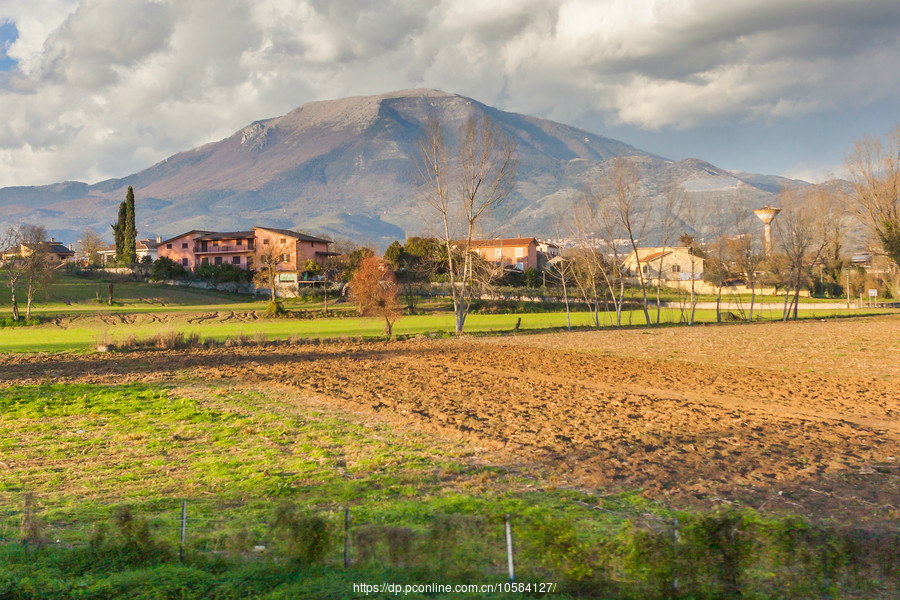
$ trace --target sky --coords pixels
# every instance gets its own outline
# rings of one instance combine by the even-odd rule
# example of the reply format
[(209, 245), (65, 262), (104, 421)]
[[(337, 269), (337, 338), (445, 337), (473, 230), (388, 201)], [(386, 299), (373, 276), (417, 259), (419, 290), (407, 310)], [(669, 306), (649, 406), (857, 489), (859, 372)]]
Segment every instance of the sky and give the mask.
[(306, 102), (424, 87), (462, 94), (500, 109), (548, 118), (605, 135), (671, 159), (700, 158), (723, 168), (818, 181), (841, 173), (841, 162), (854, 143), (868, 135), (881, 136), (900, 123), (900, 1), (891, 0), (369, 0), (0, 0), (0, 186), (48, 184), (71, 179), (91, 183), (137, 172), (173, 154), (224, 138), (255, 120), (281, 115)]

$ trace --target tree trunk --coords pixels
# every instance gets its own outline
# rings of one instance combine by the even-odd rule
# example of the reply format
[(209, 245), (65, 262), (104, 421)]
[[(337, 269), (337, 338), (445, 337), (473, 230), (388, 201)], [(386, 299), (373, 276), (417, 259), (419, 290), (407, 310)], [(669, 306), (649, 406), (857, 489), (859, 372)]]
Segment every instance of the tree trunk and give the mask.
[(791, 290), (791, 284), (789, 279), (789, 282), (787, 288), (785, 291), (785, 298), (783, 308), (783, 315), (782, 320), (786, 322), (789, 318), (788, 304), (790, 296)]
[(108, 286), (108, 305), (111, 306), (113, 305), (113, 283), (109, 283)]
[(567, 329), (571, 329), (570, 314), (569, 302), (567, 293), (567, 289), (564, 276), (562, 282), (563, 287), (564, 301), (566, 309), (566, 313)]
[(15, 283), (11, 287), (11, 294), (12, 316), (13, 320), (17, 322), (20, 318), (18, 305), (15, 290)]
[[(656, 325), (660, 324), (661, 301), (660, 299), (661, 279), (658, 279), (657, 283), (656, 298), (656, 307), (657, 311), (656, 320)], [(662, 269), (662, 262), (659, 268)]]
[(722, 284), (720, 282), (717, 288), (716, 312), (717, 324), (722, 322), (721, 316), (721, 312), (720, 308), (721, 300)]
[(750, 283), (751, 281), (751, 299), (749, 313), (749, 322), (753, 322), (753, 318), (755, 299), (755, 284), (751, 277)]

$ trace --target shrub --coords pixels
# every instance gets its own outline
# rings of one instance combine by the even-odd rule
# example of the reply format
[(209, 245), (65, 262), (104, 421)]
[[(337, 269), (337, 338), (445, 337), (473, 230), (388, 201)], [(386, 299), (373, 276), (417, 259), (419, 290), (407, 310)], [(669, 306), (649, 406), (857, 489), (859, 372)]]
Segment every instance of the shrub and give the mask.
[(167, 257), (160, 257), (154, 262), (150, 271), (150, 278), (154, 281), (160, 281), (170, 279), (177, 279), (187, 277), (187, 272), (184, 267), (180, 264)]
[(275, 300), (277, 301), (270, 301), (266, 309), (265, 313), (265, 317), (270, 318), (274, 318), (286, 316), (289, 314), (287, 310), (284, 307), (282, 302)]
[(292, 503), (283, 503), (276, 510), (271, 529), (279, 544), (284, 555), (290, 560), (300, 565), (311, 565), (322, 561), (333, 545), (334, 541), (331, 524), (321, 516), (303, 513)]

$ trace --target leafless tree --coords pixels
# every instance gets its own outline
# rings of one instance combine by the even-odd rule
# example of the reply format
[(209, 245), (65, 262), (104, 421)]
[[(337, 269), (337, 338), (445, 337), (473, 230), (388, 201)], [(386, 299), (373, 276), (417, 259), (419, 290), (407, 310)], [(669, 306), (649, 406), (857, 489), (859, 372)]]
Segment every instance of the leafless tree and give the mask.
[(689, 257), (690, 268), (688, 289), (686, 291), (679, 285), (679, 300), (681, 315), (681, 321), (689, 325), (694, 325), (698, 295), (696, 289), (696, 282), (704, 266), (706, 254), (703, 241), (700, 236), (706, 228), (706, 224), (710, 217), (709, 212), (699, 201), (698, 196), (686, 194), (681, 203), (681, 210), (679, 214), (679, 219), (687, 229), (679, 237), (679, 244), (687, 249)]
[(53, 277), (54, 269), (52, 258), (46, 243), (47, 235), (46, 229), (42, 226), (32, 225), (24, 225), (24, 246), (28, 250), (23, 252), (23, 261), (24, 279), (26, 286), (26, 320), (30, 319), (35, 296), (39, 292), (44, 290)]
[[(675, 233), (675, 227), (681, 207), (684, 201), (684, 188), (679, 184), (671, 179), (666, 182), (664, 190), (664, 199), (661, 222), (662, 232), (662, 246), (665, 251)], [(655, 324), (660, 325), (661, 301), (661, 288), (666, 285), (665, 272), (665, 263), (666, 253), (659, 258), (659, 266), (657, 274), (656, 296), (656, 304), (657, 312)]]
[(76, 247), (76, 255), (77, 259), (84, 262), (87, 266), (94, 267), (99, 265), (100, 261), (100, 257), (99, 252), (106, 247), (100, 235), (91, 228), (85, 228), (81, 235), (81, 239), (78, 240)]
[[(830, 191), (822, 186), (812, 186), (806, 189), (788, 188), (783, 189), (779, 196), (782, 211), (776, 221), (776, 236), (777, 244), (783, 255), (788, 269), (788, 280), (782, 320), (788, 320), (792, 313), (795, 320), (798, 315), (799, 294), (805, 279), (809, 277), (812, 267), (822, 256), (828, 241), (827, 224), (832, 217), (826, 210), (834, 204), (828, 201)], [(793, 290), (793, 300), (788, 299)]]
[(617, 223), (627, 238), (635, 257), (637, 275), (642, 295), (642, 306), (647, 326), (651, 324), (648, 308), (647, 291), (647, 279), (640, 261), (639, 244), (644, 235), (650, 214), (644, 205), (644, 197), (638, 192), (641, 176), (639, 164), (633, 159), (626, 157), (615, 157), (604, 181), (604, 193)]
[[(578, 247), (568, 253), (573, 279), (584, 302), (591, 312), (595, 327), (601, 327), (601, 300), (605, 308), (612, 300), (616, 315), (616, 324), (621, 326), (621, 316), (624, 299), (625, 281), (623, 258), (620, 254), (616, 236), (617, 224), (613, 211), (600, 193), (587, 185), (572, 205), (570, 226), (573, 236), (578, 242)], [(611, 252), (611, 257), (606, 255), (606, 251)]]
[[(761, 245), (759, 236), (754, 234), (753, 221), (749, 218), (739, 218), (736, 222), (735, 236), (729, 241), (726, 250), (727, 259), (734, 267), (735, 271), (742, 276), (750, 288), (751, 294), (749, 309), (747, 320), (753, 321), (754, 316), (757, 276), (765, 260), (765, 252)], [(742, 313), (744, 308), (740, 305)]]
[(900, 266), (900, 125), (882, 139), (868, 136), (857, 143), (845, 159), (845, 166), (853, 190), (848, 199), (848, 206), (868, 227), (881, 246), (884, 253), (892, 259), (896, 264)]
[(512, 192), (518, 165), (515, 143), (485, 118), (469, 118), (458, 132), (455, 152), (446, 142), (442, 125), (434, 118), (430, 120), (419, 139), (417, 169), (422, 186), (425, 202), (439, 222), (440, 239), (445, 248), (448, 259), (450, 286), (454, 311), (456, 333), (461, 335), (474, 297), (473, 291), (476, 281), (473, 244), (479, 225), (485, 217), (499, 208)]
[(5, 256), (3, 261), (3, 265), (6, 271), (5, 275), (5, 279), (11, 293), (11, 299), (12, 317), (14, 321), (18, 321), (20, 317), (16, 292), (18, 284), (23, 274), (21, 258), (21, 246), (23, 233), (21, 226), (10, 226), (4, 233), (2, 239), (0, 239), (0, 250)]
[(706, 249), (706, 263), (704, 269), (704, 278), (707, 282), (716, 287), (716, 316), (717, 322), (722, 322), (722, 292), (727, 282), (733, 275), (733, 264), (731, 248), (737, 235), (737, 223), (740, 219), (740, 201), (739, 196), (716, 195), (709, 209), (709, 225), (707, 231), (709, 239)]
[(255, 262), (257, 270), (253, 280), (258, 287), (266, 287), (270, 292), (270, 301), (274, 303), (276, 299), (276, 288), (280, 270), (277, 265), (289, 262), (295, 249), (291, 244), (273, 241), (269, 244), (257, 244), (255, 256)]

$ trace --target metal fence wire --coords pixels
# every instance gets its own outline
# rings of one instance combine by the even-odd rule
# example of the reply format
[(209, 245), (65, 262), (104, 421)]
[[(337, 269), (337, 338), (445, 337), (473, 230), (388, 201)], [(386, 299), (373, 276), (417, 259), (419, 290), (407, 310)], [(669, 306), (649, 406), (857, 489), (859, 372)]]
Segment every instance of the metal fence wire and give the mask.
[(296, 504), (267, 502), (246, 503), (211, 500), (155, 500), (136, 507), (125, 504), (45, 507), (29, 497), (15, 506), (0, 506), (0, 545), (26, 552), (78, 552), (101, 560), (106, 556), (131, 556), (137, 563), (182, 562), (218, 560), (235, 565), (261, 562), (315, 564), (337, 569), (386, 569), (444, 580), (493, 581), (525, 580), (555, 582), (557, 590), (587, 597), (634, 598), (719, 597), (837, 598), (842, 597), (900, 597), (900, 532), (895, 528), (811, 524), (794, 518), (764, 520), (755, 514), (736, 510), (690, 515), (628, 514), (602, 510), (577, 518), (552, 517), (545, 514), (480, 514), (419, 510), (385, 516), (362, 507), (309, 510)]

